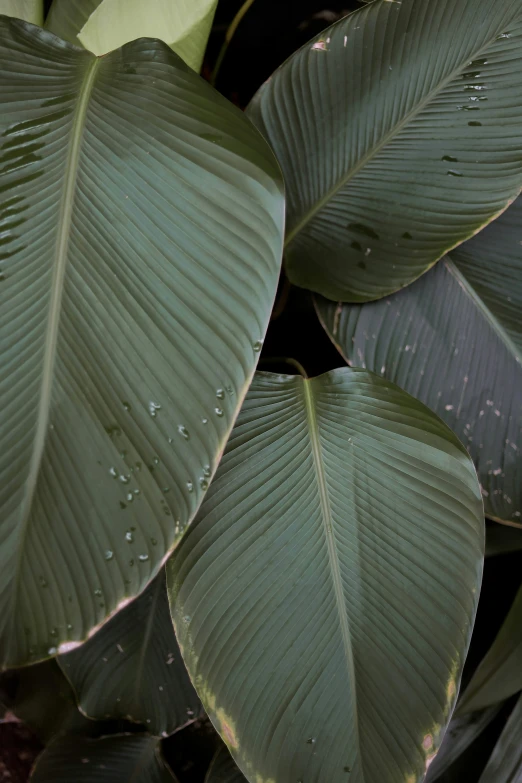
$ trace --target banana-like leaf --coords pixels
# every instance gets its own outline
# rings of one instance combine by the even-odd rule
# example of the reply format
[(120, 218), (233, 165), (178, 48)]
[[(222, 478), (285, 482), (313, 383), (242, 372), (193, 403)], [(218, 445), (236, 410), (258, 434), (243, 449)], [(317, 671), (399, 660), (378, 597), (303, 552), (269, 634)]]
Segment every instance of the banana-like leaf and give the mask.
[(205, 783), (245, 783), (245, 778), (238, 768), (226, 747), (221, 747), (215, 754), (205, 778)]
[(501, 628), (493, 644), (475, 672), (459, 703), (458, 714), (472, 712), (503, 701), (522, 689), (522, 587), (521, 587)]
[(492, 525), (487, 528), (486, 535), (486, 556), (495, 556), (501, 554), (507, 554), (513, 552), (522, 550), (522, 530), (516, 528), (497, 525)]
[(522, 696), (520, 696), (495, 747), (486, 767), (478, 783), (522, 783)]
[(63, 39), (77, 46), (83, 47), (77, 36), (88, 20), (91, 15), (99, 6), (102, 0), (54, 0), (45, 21), (45, 27), (51, 32)]
[(187, 668), (210, 717), (248, 781), (328, 783), (409, 783), (419, 781), (440, 743), (454, 703), (475, 612), (482, 571), (483, 522), (480, 492), (471, 460), (455, 436), (427, 408), (393, 385), (366, 371), (344, 368), (313, 379), (259, 373), (250, 389), (217, 474), (194, 525), (167, 566), (171, 609), (178, 639)]
[(51, 743), (38, 759), (30, 779), (31, 783), (129, 783), (171, 783), (175, 778), (162, 759), (158, 742), (155, 738), (142, 735), (123, 735), (94, 740), (78, 737), (68, 737), (60, 738)]
[(146, 0), (102, 0), (78, 34), (78, 38), (85, 47), (97, 55), (102, 55), (137, 38), (146, 37), (158, 38), (164, 41), (185, 60), (187, 64), (198, 72), (201, 67), (218, 0)]
[(0, 0), (0, 15), (4, 15), (18, 18), (37, 25), (43, 25), (43, 0)]
[(495, 520), (518, 526), (522, 521), (522, 321), (522, 201), (521, 197), (497, 220), (476, 237), (453, 252), (412, 286), (382, 301), (365, 305), (341, 305), (317, 298), (316, 305), (320, 318), (330, 337), (350, 365), (363, 366), (388, 378), (422, 401), (443, 418), (467, 447), (475, 463), (483, 490), (486, 513)]
[(173, 549), (196, 512), (214, 472), (254, 370), (277, 287), (282, 239), (283, 199), (278, 168), (267, 145), (244, 116), (184, 64), (165, 44), (143, 38), (101, 59), (77, 49), (38, 28), (2, 16), (0, 77), (2, 185), (0, 476), (0, 664), (13, 666), (68, 650), (144, 589)]
[(448, 251), (488, 223), (518, 195), (522, 182), (522, 8), (518, 0), (377, 0), (329, 28), (290, 58), (256, 94), (248, 114), (269, 139), (284, 172), (288, 199), (288, 226), (285, 258), (290, 281), (334, 299), (357, 302), (381, 298), (414, 281)]
[(430, 766), (424, 783), (432, 783), (443, 775), (446, 771), (478, 738), (499, 712), (501, 705), (495, 705), (484, 710), (461, 716), (457, 715), (452, 718), (438, 754)]
[(110, 620), (97, 634), (78, 649), (58, 658), (60, 665), (74, 688), (80, 709), (91, 719), (122, 718), (144, 724), (148, 732), (157, 736), (166, 736), (199, 717), (202, 711), (201, 705), (188, 676), (176, 641), (168, 606), (164, 573), (162, 572), (140, 597)]

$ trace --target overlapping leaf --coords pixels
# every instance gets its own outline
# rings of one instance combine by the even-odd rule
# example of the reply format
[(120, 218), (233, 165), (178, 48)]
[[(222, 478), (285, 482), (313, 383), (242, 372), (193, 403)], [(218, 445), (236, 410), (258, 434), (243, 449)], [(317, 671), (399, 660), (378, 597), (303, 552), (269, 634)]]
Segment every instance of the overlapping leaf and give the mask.
[(91, 736), (90, 731), (97, 729), (94, 721), (88, 721), (78, 710), (71, 687), (55, 660), (49, 660), (39, 664), (14, 671), (4, 672), (0, 677), (0, 699), (16, 717), (25, 723), (38, 737), (45, 744), (55, 737), (65, 733), (79, 733)]
[(77, 46), (83, 46), (78, 38), (78, 34), (90, 17), (103, 0), (53, 0), (51, 7), (45, 21), (45, 27), (51, 32), (63, 39)]
[(70, 649), (147, 586), (194, 516), (216, 467), (255, 367), (277, 285), (282, 238), (283, 200), (278, 168), (268, 147), (245, 117), (195, 74), (164, 44), (143, 38), (99, 60), (26, 23), (2, 17), (0, 50), (2, 195), (0, 442), (0, 663), (13, 666)]
[(19, 18), (31, 23), (39, 25), (43, 25), (43, 0), (0, 0), (0, 13), (12, 17)]
[(102, 0), (78, 34), (78, 40), (88, 49), (98, 55), (102, 55), (128, 42), (141, 37), (160, 38), (173, 48), (194, 70), (199, 71), (202, 65), (203, 57), (217, 4), (216, 0), (149, 0), (145, 3), (141, 0)]
[(142, 735), (123, 735), (94, 740), (77, 737), (67, 737), (58, 739), (51, 743), (38, 759), (30, 779), (32, 783), (109, 783), (170, 783), (176, 779), (161, 758), (159, 745), (156, 739)]
[(258, 92), (248, 112), (270, 141), (282, 167), (288, 194), (288, 227), (285, 258), (290, 281), (334, 299), (357, 302), (380, 298), (412, 282), (448, 251), (490, 221), (516, 197), (522, 184), (522, 9), (518, 0), (377, 0), (334, 25), (293, 55)]
[(522, 695), (518, 700), (495, 747), (486, 767), (478, 783), (520, 783), (522, 779), (522, 745), (521, 741), (522, 717)]
[(501, 705), (494, 706), (472, 713), (454, 716), (450, 723), (439, 752), (429, 768), (425, 783), (433, 783), (446, 772), (449, 768), (480, 736), (484, 730), (498, 714)]
[(245, 779), (235, 763), (226, 747), (222, 747), (216, 753), (212, 761), (209, 769), (205, 778), (205, 783), (245, 783)]
[(474, 711), (503, 701), (522, 689), (522, 587), (518, 593), (495, 641), (475, 672), (459, 703), (458, 712), (462, 714)]
[(141, 596), (120, 612), (79, 649), (60, 657), (60, 665), (75, 690), (81, 710), (91, 718), (123, 718), (144, 724), (148, 732), (157, 736), (171, 734), (199, 716), (202, 710), (199, 700), (191, 684), (179, 651), (169, 612), (164, 575), (162, 572)]
[(399, 782), (418, 782), (440, 742), (452, 710), (475, 611), (482, 564), (483, 535), (482, 502), (472, 463), (453, 433), (426, 408), (393, 385), (365, 371), (342, 369), (312, 380), (259, 373), (251, 387), (201, 512), (168, 565), (169, 597), (177, 634), (187, 667), (207, 711), (248, 781), (328, 783)]
[(413, 285), (382, 301), (365, 305), (338, 305), (323, 299), (317, 299), (317, 310), (328, 333), (349, 364), (366, 367), (390, 379), (426, 404), (447, 422), (467, 447), (475, 463), (483, 490), (486, 513), (493, 518), (515, 525), (522, 523), (522, 353), (522, 199), (517, 199), (510, 209), (471, 241), (464, 244)]

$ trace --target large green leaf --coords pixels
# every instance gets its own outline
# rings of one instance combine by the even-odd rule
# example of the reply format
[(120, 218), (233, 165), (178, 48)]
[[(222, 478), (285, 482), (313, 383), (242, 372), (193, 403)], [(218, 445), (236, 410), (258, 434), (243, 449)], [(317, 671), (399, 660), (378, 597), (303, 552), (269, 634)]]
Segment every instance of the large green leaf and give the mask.
[(310, 380), (285, 375), (259, 374), (251, 387), (202, 510), (167, 567), (172, 613), (182, 654), (206, 710), (248, 780), (281, 783), (346, 783), (350, 771), (350, 783), (417, 783), (439, 744), (452, 710), (471, 631), (481, 577), (483, 542), (482, 506), (477, 479), (467, 453), (447, 427), (424, 406), (393, 385), (365, 371), (344, 368)]
[(517, 199), (513, 206), (475, 238), (448, 256), (412, 286), (382, 301), (365, 305), (340, 305), (321, 299), (317, 299), (317, 310), (328, 333), (349, 364), (363, 366), (387, 377), (425, 403), (446, 421), (467, 447), (475, 463), (483, 490), (486, 513), (494, 519), (516, 525), (522, 522), (522, 333), (522, 245), (522, 199)]
[(448, 251), (490, 221), (516, 197), (522, 184), (522, 7), (519, 0), (377, 0), (328, 29), (290, 58), (261, 89), (249, 107), (249, 114), (270, 141), (283, 169), (288, 193), (287, 271), (291, 281), (330, 298), (358, 302), (376, 299), (397, 290), (416, 279)]
[(200, 71), (218, 0), (146, 0), (102, 0), (78, 34), (79, 41), (88, 49), (98, 55), (102, 55), (128, 42), (140, 37), (160, 38), (175, 50), (194, 70)]
[(245, 783), (245, 779), (235, 763), (226, 747), (221, 747), (215, 754), (205, 778), (205, 783)]
[(157, 736), (170, 734), (198, 717), (203, 709), (191, 684), (179, 651), (169, 612), (164, 575), (162, 572), (141, 596), (120, 612), (79, 649), (60, 657), (59, 663), (75, 690), (80, 708), (88, 717), (97, 719), (108, 718), (123, 718), (144, 724), (148, 732)]
[(166, 45), (143, 38), (99, 60), (28, 24), (2, 17), (0, 62), (2, 157), (2, 259), (0, 459), (0, 664), (15, 665), (69, 650), (143, 589), (156, 574), (194, 516), (214, 472), (254, 370), (277, 286), (282, 238), (283, 199), (277, 166), (267, 145), (244, 116), (188, 68)]
[(78, 34), (81, 30), (92, 14), (103, 0), (54, 0), (45, 21), (45, 27), (51, 32), (65, 40), (77, 46), (83, 46), (78, 38)]
[(499, 712), (501, 705), (495, 705), (486, 709), (464, 715), (454, 715), (450, 723), (439, 752), (429, 768), (425, 783), (432, 783), (444, 774), (449, 768), (478, 738)]
[(520, 696), (495, 747), (486, 767), (478, 783), (520, 783), (522, 779), (522, 696)]
[(32, 783), (109, 783), (171, 783), (175, 778), (161, 758), (158, 741), (152, 737), (136, 735), (125, 735), (94, 740), (77, 737), (67, 737), (54, 740), (39, 758), (30, 779)]
[(503, 624), (493, 644), (475, 672), (460, 701), (458, 709), (459, 714), (475, 711), (500, 702), (522, 690), (522, 587), (521, 587)]
[(43, 25), (43, 0), (0, 0), (0, 14), (19, 18), (34, 24)]

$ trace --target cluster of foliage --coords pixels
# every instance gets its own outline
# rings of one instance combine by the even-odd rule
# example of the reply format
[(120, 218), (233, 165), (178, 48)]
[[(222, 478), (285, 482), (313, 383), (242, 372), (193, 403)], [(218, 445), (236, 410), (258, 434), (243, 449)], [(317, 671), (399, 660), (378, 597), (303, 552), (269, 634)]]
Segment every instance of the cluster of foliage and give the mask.
[[(503, 710), (505, 724), (480, 783), (508, 783), (522, 775), (522, 588), (491, 648), (456, 703), (479, 598), (484, 552), (484, 514), (494, 523), (487, 543), (492, 556), (522, 545), (522, 319), (522, 6), (519, 0), (376, 0), (336, 22), (284, 62), (242, 112), (198, 75), (218, 0), (55, 0), (45, 21), (41, 0), (0, 0), (1, 204), (0, 655), (2, 703), (35, 730), (46, 746), (31, 775), (32, 781), (172, 781), (161, 747), (164, 740), (207, 715), (221, 738), (205, 783), (412, 783), (439, 780)], [(293, 357), (271, 359), (288, 372), (256, 371), (280, 282), (276, 314), (283, 308), (289, 284), (312, 292), (315, 313), (339, 354), (339, 368), (312, 379)]]

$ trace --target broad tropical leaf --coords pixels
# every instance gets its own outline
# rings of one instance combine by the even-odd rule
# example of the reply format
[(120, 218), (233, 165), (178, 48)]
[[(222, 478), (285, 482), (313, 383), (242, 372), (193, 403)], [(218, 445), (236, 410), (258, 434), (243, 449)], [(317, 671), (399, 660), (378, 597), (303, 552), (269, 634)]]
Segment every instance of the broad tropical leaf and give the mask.
[(425, 407), (393, 385), (366, 371), (344, 368), (313, 379), (259, 373), (249, 391), (218, 472), (196, 521), (167, 567), (172, 612), (180, 648), (204, 706), (248, 781), (345, 783), (350, 771), (350, 783), (419, 781), (439, 745), (454, 704), (476, 606), (482, 566), (483, 522), (479, 488), (471, 461), (453, 433)]
[(51, 743), (38, 759), (30, 779), (32, 783), (109, 783), (167, 783), (171, 783), (175, 778), (161, 758), (158, 741), (154, 738), (142, 735), (124, 735), (93, 740), (77, 737), (68, 737), (60, 738)]
[(43, 25), (43, 0), (0, 0), (0, 14), (21, 19), (34, 24), (39, 25)]
[(218, 0), (146, 0), (102, 0), (78, 34), (79, 41), (88, 49), (98, 55), (102, 55), (128, 42), (141, 37), (159, 38), (173, 48), (194, 70), (200, 71)]
[(458, 715), (453, 717), (446, 733), (439, 752), (429, 768), (425, 783), (432, 783), (444, 774), (449, 767), (474, 743), (499, 712), (501, 705), (495, 705), (484, 710), (468, 714), (462, 716)]
[(486, 767), (478, 783), (521, 783), (522, 779), (522, 695), (518, 700), (495, 747)]
[(503, 624), (493, 644), (475, 672), (459, 703), (458, 714), (470, 712), (501, 702), (522, 690), (522, 587), (521, 587)]
[(522, 183), (522, 7), (519, 0), (377, 0), (337, 23), (301, 49), (280, 67), (254, 98), (248, 113), (271, 143), (284, 172), (288, 199), (288, 226), (285, 258), (290, 281), (334, 299), (357, 302), (381, 298), (414, 281), (447, 252), (497, 216), (519, 193)]
[(0, 458), (0, 664), (17, 665), (69, 650), (146, 587), (174, 547), (196, 511), (212, 477), (253, 373), (275, 295), (280, 265), (283, 201), (277, 166), (268, 147), (244, 116), (195, 74), (166, 45), (143, 38), (101, 59), (72, 47), (43, 30), (5, 17), (1, 18), (0, 87), (3, 176), (2, 193), (2, 258)]
[(80, 648), (59, 658), (60, 665), (74, 688), (80, 709), (90, 718), (123, 718), (144, 724), (148, 732), (157, 736), (170, 734), (197, 718), (202, 712), (201, 704), (191, 684), (178, 647), (169, 612), (164, 575), (162, 572), (141, 596), (120, 612)]
[(338, 305), (323, 299), (316, 299), (319, 315), (331, 339), (350, 364), (366, 367), (390, 379), (422, 401), (443, 418), (467, 447), (475, 463), (483, 490), (486, 514), (499, 521), (518, 526), (522, 521), (522, 332), (522, 199), (517, 199), (510, 209), (476, 237), (453, 252), (412, 286), (382, 301), (365, 305)]
[(45, 21), (45, 27), (51, 32), (70, 43), (74, 44), (81, 47), (82, 45), (78, 38), (78, 33), (80, 32), (91, 15), (103, 0), (53, 0), (51, 7)]
[(216, 753), (212, 761), (209, 769), (205, 778), (205, 783), (245, 783), (245, 778), (238, 768), (226, 747), (221, 747)]

